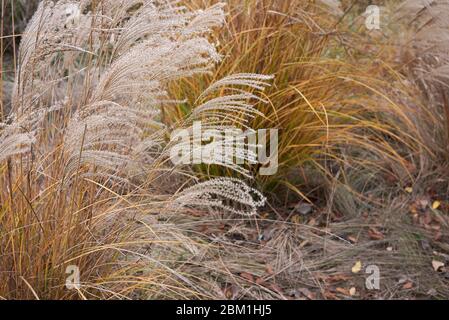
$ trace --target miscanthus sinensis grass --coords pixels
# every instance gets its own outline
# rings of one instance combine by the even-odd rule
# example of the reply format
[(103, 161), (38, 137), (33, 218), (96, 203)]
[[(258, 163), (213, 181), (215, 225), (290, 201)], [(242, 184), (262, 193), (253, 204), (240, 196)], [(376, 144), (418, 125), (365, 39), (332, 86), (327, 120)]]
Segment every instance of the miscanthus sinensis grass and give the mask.
[[(420, 274), (418, 290), (425, 294), (435, 284), (439, 295), (447, 295), (447, 287), (421, 268), (429, 266), (416, 235), (431, 237), (431, 231), (405, 225), (402, 216), (407, 216), (403, 201), (396, 198), (406, 185), (414, 185), (414, 190), (443, 182), (446, 186), (448, 133), (446, 19), (448, 6), (445, 0), (382, 1), (382, 31), (367, 31), (362, 13), (370, 1), (272, 1), (227, 1), (227, 7), (210, 0), (158, 1), (59, 1), (43, 1), (25, 32), (16, 61), (14, 89), (8, 89), (12, 100), (12, 113), (4, 113), (0, 129), (0, 298), (283, 298), (297, 294), (297, 282), (318, 288), (326, 298), (321, 277), (347, 271), (356, 258), (365, 261), (375, 258), (393, 288), (397, 270), (406, 265), (409, 273)], [(223, 129), (233, 126), (280, 129), (280, 169), (275, 177), (260, 177), (254, 182), (273, 192), (273, 199), (289, 202), (290, 190), (306, 201), (319, 202), (327, 198), (326, 214), (344, 213), (344, 222), (327, 222), (325, 229), (289, 221), (271, 221), (254, 217), (265, 197), (250, 186), (251, 170), (223, 161), (221, 168), (173, 166), (169, 160), (170, 146), (166, 139), (175, 128), (191, 130), (193, 121), (204, 120), (210, 128)], [(391, 232), (381, 242), (369, 241), (358, 246), (341, 237), (368, 225), (361, 213), (375, 203), (383, 206), (381, 210)], [(79, 266), (82, 286), (75, 291), (65, 289), (66, 266)], [(262, 279), (266, 276), (267, 262), (272, 268), (266, 284), (256, 286), (241, 275), (242, 269)], [(404, 294), (385, 285), (380, 292), (381, 296), (396, 297)], [(388, 253), (381, 245), (388, 242), (396, 249)], [(354, 194), (364, 204), (354, 205)], [(277, 287), (269, 287), (270, 279), (275, 279)], [(262, 238), (266, 246), (254, 245)], [(236, 175), (248, 182), (227, 177)]]
[[(228, 214), (253, 215), (264, 202), (262, 195), (239, 180), (225, 178), (200, 182), (191, 175), (188, 167), (174, 166), (168, 159), (167, 136), (176, 126), (167, 127), (162, 120), (164, 110), (171, 108), (175, 102), (167, 90), (169, 84), (183, 78), (209, 73), (221, 57), (207, 37), (213, 28), (221, 26), (224, 20), (223, 5), (218, 3), (203, 10), (189, 10), (178, 1), (128, 0), (69, 0), (51, 1), (45, 0), (40, 3), (21, 40), (11, 98), (11, 111), (0, 125), (0, 251), (0, 297), (6, 298), (123, 298), (136, 294), (137, 288), (144, 291), (159, 285), (162, 291), (174, 289), (164, 287), (164, 276), (177, 278), (179, 287), (190, 285), (189, 291), (204, 295), (165, 262), (154, 259), (145, 247), (172, 242), (179, 243), (179, 237), (172, 233), (172, 240), (167, 239), (151, 215), (173, 214), (194, 208), (219, 208)], [(241, 75), (227, 78), (210, 87), (202, 98), (203, 104), (191, 115), (206, 122), (213, 113), (215, 122), (219, 111), (227, 112), (238, 98), (240, 107), (248, 116), (256, 111), (249, 101), (257, 97), (242, 89), (262, 89), (269, 78), (255, 75)], [(206, 94), (226, 85), (240, 85), (240, 94), (207, 102)], [(77, 266), (81, 271), (80, 287), (71, 291), (65, 288), (67, 266)], [(137, 280), (131, 269), (144, 260), (148, 270)], [(190, 126), (187, 120), (182, 126)]]

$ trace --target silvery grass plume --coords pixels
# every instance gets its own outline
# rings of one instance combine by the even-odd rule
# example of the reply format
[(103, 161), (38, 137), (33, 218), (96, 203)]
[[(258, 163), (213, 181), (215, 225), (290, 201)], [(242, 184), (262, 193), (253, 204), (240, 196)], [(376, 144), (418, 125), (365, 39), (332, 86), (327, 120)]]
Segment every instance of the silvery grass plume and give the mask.
[(411, 41), (408, 47), (412, 50), (415, 60), (406, 62), (413, 66), (413, 70), (417, 77), (428, 90), (432, 90), (434, 84), (440, 85), (449, 83), (449, 36), (447, 32), (449, 25), (448, 15), (449, 15), (449, 0), (406, 0), (401, 3), (396, 10), (396, 16), (408, 24), (413, 33), (411, 36)]
[(0, 124), (0, 162), (2, 162), (8, 158), (17, 155), (27, 152), (31, 149), (30, 148), (34, 141), (34, 136), (30, 134), (26, 133), (22, 133), (19, 127), (15, 125)]
[[(172, 104), (166, 87), (171, 81), (208, 72), (220, 58), (215, 48), (205, 36), (213, 27), (220, 26), (224, 22), (223, 4), (217, 4), (203, 11), (189, 11), (176, 1), (130, 0), (113, 1), (67, 0), (53, 1), (43, 0), (25, 31), (20, 48), (18, 66), (12, 97), (12, 111), (16, 119), (37, 114), (46, 115), (33, 118), (33, 127), (20, 125), (14, 121), (2, 130), (2, 150), (0, 160), (29, 150), (33, 144), (33, 153), (45, 159), (58, 140), (55, 135), (60, 134), (64, 172), (60, 182), (63, 188), (69, 188), (80, 178), (93, 179), (104, 185), (134, 185), (149, 175), (166, 153), (158, 150), (168, 150), (163, 138), (169, 129), (163, 126), (159, 110)], [(197, 204), (218, 207), (231, 212), (245, 213), (223, 204), (223, 198), (246, 205), (251, 215), (264, 203), (260, 194), (236, 180), (218, 179), (181, 191), (170, 200), (176, 202), (176, 207), (193, 205), (192, 199), (203, 199)], [(211, 126), (218, 128), (229, 126), (224, 120), (239, 112), (244, 126), (244, 119), (258, 114), (247, 101), (251, 99), (259, 99), (256, 95), (237, 89), (236, 93), (204, 102), (192, 114), (191, 119), (200, 118)], [(263, 89), (269, 77), (250, 74), (230, 76), (219, 81), (205, 92), (201, 99), (225, 85), (244, 85), (254, 89)], [(257, 200), (250, 200), (255, 193)], [(239, 166), (232, 167), (239, 172)], [(43, 163), (37, 165), (45, 168)]]
[[(247, 90), (257, 90), (262, 91), (270, 84), (266, 82), (274, 77), (256, 74), (234, 74), (214, 82), (199, 96), (191, 114), (179, 127), (184, 129), (178, 133), (188, 132), (184, 135), (178, 134), (172, 140), (177, 141), (176, 150), (172, 144), (167, 151), (169, 153), (180, 149), (188, 150), (179, 161), (186, 164), (197, 155), (202, 153), (203, 141), (197, 141), (198, 137), (195, 136), (195, 123), (201, 123), (201, 129), (208, 132), (208, 136), (204, 138), (209, 141), (207, 148), (210, 152), (206, 156), (203, 154), (203, 160), (208, 164), (220, 165), (250, 178), (250, 172), (240, 164), (257, 163), (257, 142), (250, 138), (255, 132), (249, 126), (250, 122), (257, 116), (264, 116), (261, 112), (254, 108), (252, 101), (267, 103), (261, 97)], [(213, 97), (219, 90), (221, 96)], [(230, 138), (223, 137), (224, 133), (229, 134)], [(213, 152), (218, 149), (221, 152)]]
[[(202, 141), (196, 141), (195, 132), (195, 122), (204, 124), (201, 129), (209, 132), (207, 139), (211, 142), (207, 145), (210, 152), (207, 159), (203, 156), (202, 161), (227, 168), (250, 178), (250, 172), (239, 164), (244, 163), (256, 163), (256, 156), (257, 142), (248, 140), (248, 132), (252, 133), (249, 122), (257, 116), (264, 116), (251, 104), (251, 100), (266, 102), (258, 96), (242, 88), (262, 91), (270, 84), (266, 82), (274, 77), (255, 74), (234, 74), (212, 83), (197, 99), (198, 106), (194, 108), (190, 116), (179, 126), (189, 133), (183, 137), (179, 136), (181, 143), (177, 142), (177, 148), (183, 148), (189, 150), (183, 156), (192, 160), (198, 154), (202, 153)], [(257, 214), (257, 208), (264, 205), (265, 197), (259, 192), (247, 186), (238, 179), (226, 178), (221, 178), (195, 185), (183, 191), (172, 201), (171, 208), (176, 209), (180, 206), (194, 206), (215, 207), (234, 214), (251, 216)], [(173, 145), (169, 144), (165, 154), (166, 158), (173, 150)], [(221, 91), (222, 96), (210, 98), (216, 91)], [(231, 133), (231, 139), (222, 138), (225, 132)], [(219, 153), (212, 151), (220, 149)], [(174, 141), (178, 141), (176, 134)]]
[(265, 204), (266, 199), (260, 192), (248, 186), (239, 179), (227, 178), (219, 178), (212, 180), (197, 184), (177, 194), (169, 206), (171, 210), (177, 210), (189, 207), (196, 207), (201, 206), (205, 208), (212, 207), (229, 213), (233, 213), (237, 215), (249, 216), (253, 216), (257, 214), (257, 209)]

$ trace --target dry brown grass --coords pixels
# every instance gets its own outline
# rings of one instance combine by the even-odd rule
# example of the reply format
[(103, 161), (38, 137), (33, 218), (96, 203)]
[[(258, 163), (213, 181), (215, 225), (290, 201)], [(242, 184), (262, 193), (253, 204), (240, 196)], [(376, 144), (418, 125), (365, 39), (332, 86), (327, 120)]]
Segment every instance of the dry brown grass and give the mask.
[[(385, 176), (394, 176), (401, 181), (410, 177), (410, 155), (426, 151), (416, 120), (420, 116), (419, 111), (401, 99), (412, 94), (405, 84), (405, 80), (386, 59), (393, 59), (394, 54), (380, 39), (382, 35), (367, 35), (363, 19), (349, 20), (344, 18), (355, 14), (347, 5), (348, 12), (342, 16), (330, 15), (328, 7), (312, 2), (297, 1), (279, 2), (267, 1), (228, 2), (229, 13), (226, 30), (215, 33), (214, 40), (221, 44), (220, 53), (225, 57), (214, 74), (197, 81), (190, 80), (174, 84), (172, 89), (179, 97), (187, 96), (192, 103), (194, 96), (211, 82), (230, 72), (251, 72), (275, 75), (274, 85), (264, 93), (270, 104), (257, 106), (266, 116), (256, 118), (252, 125), (257, 128), (276, 128), (280, 130), (279, 152), (280, 164), (278, 174), (274, 176), (258, 177), (258, 181), (265, 191), (290, 190), (301, 198), (309, 198), (307, 191), (316, 179), (316, 173), (332, 180), (335, 173), (349, 167), (361, 168), (370, 166)], [(182, 117), (191, 104), (179, 106), (176, 114), (168, 119)], [(190, 1), (193, 8), (203, 5), (205, 1)], [(209, 174), (219, 174), (212, 168), (202, 168)], [(395, 92), (390, 91), (393, 82)]]
[[(216, 42), (223, 59), (211, 73), (167, 83), (169, 96), (186, 102), (162, 106), (162, 121), (172, 129), (182, 123), (195, 107), (198, 96), (213, 82), (233, 73), (255, 73), (275, 76), (273, 85), (261, 94), (269, 103), (255, 105), (263, 114), (250, 124), (255, 128), (280, 128), (280, 166), (277, 175), (248, 181), (270, 195), (270, 204), (253, 217), (237, 216), (223, 210), (199, 209), (194, 205), (205, 199), (190, 198), (185, 206), (174, 206), (184, 186), (212, 176), (236, 176), (235, 172), (215, 166), (194, 168), (172, 168), (163, 156), (151, 163), (137, 161), (128, 166), (120, 162), (129, 152), (134, 130), (104, 127), (92, 136), (85, 117), (108, 114), (100, 108), (91, 110), (86, 102), (101, 96), (124, 105), (136, 97), (124, 90), (130, 78), (114, 86), (114, 77), (98, 86), (96, 73), (104, 75), (114, 51), (109, 51), (108, 36), (87, 38), (100, 40), (100, 59), (83, 52), (78, 58), (68, 57), (72, 72), (79, 73), (86, 64), (90, 70), (81, 85), (75, 79), (62, 87), (53, 84), (67, 75), (59, 67), (68, 61), (56, 54), (55, 69), (40, 83), (33, 83), (36, 65), (30, 64), (15, 103), (16, 111), (32, 106), (36, 91), (40, 107), (67, 96), (62, 108), (46, 114), (35, 145), (26, 153), (20, 152), (21, 144), (14, 147), (0, 165), (0, 298), (11, 299), (155, 299), (350, 299), (445, 298), (449, 297), (447, 273), (433, 271), (432, 260), (448, 262), (449, 247), (447, 159), (448, 132), (444, 81), (426, 76), (434, 66), (425, 64), (431, 57), (420, 59), (409, 28), (427, 17), (410, 14), (398, 21), (390, 21), (381, 32), (367, 32), (361, 14), (364, 4), (344, 0), (340, 12), (317, 1), (229, 0), (227, 6), (226, 26), (208, 35), (210, 42)], [(364, 267), (377, 264), (381, 272), (381, 289), (373, 291), (366, 290)], [(74, 264), (81, 269), (81, 289), (73, 292), (65, 288), (66, 268)], [(203, 9), (217, 2), (213, 0), (183, 0), (183, 4), (192, 9)], [(312, 203), (312, 211), (302, 215), (295, 205)], [(73, 120), (73, 110), (85, 109), (87, 113), (79, 118), (81, 125)], [(350, 270), (357, 261), (362, 261), (363, 270), (355, 275)], [(132, 37), (120, 50), (131, 50), (136, 39)], [(48, 95), (41, 95), (38, 89), (48, 86), (54, 90)], [(66, 131), (77, 127), (75, 139), (68, 139)], [(143, 127), (145, 139), (150, 135), (152, 123)], [(384, 5), (393, 13), (396, 3), (385, 1)], [(141, 70), (141, 57), (132, 62), (136, 70)], [(92, 163), (83, 154), (102, 156)], [(116, 74), (126, 73), (128, 61)], [(435, 199), (443, 203), (437, 208), (431, 208)], [(84, 148), (85, 141), (92, 142), (93, 149)], [(351, 287), (357, 288), (355, 297), (348, 292)], [(157, 135), (163, 140), (169, 133), (165, 131)], [(8, 38), (2, 37), (3, 49), (7, 46)], [(90, 151), (109, 151), (117, 154), (94, 153)], [(21, 57), (9, 54), (10, 61)], [(442, 56), (439, 50), (429, 55)], [(150, 156), (161, 153), (151, 149)], [(138, 89), (143, 87), (133, 78)]]

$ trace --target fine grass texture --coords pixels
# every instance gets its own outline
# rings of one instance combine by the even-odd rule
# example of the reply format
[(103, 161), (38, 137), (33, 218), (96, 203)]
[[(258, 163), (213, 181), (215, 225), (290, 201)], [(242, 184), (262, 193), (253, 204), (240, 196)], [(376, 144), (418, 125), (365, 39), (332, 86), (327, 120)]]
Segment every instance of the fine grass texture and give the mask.
[[(353, 299), (448, 298), (449, 286), (445, 269), (433, 270), (432, 261), (447, 261), (449, 186), (447, 182), (449, 133), (447, 20), (449, 4), (446, 0), (381, 1), (381, 30), (367, 30), (364, 12), (371, 1), (329, 0), (230, 0), (225, 3), (214, 0), (89, 0), (2, 1), (0, 163), (0, 299)], [(274, 176), (259, 176), (259, 166), (236, 165), (224, 159), (217, 165), (175, 165), (169, 160), (173, 145), (169, 135), (179, 128), (192, 132), (195, 120), (222, 131), (230, 127), (279, 130), (279, 169)], [(364, 267), (375, 264), (381, 271), (381, 288), (374, 291), (366, 290), (364, 276), (350, 271), (358, 260)], [(80, 287), (70, 290), (66, 288), (67, 271), (75, 265), (80, 271)]]
[[(72, 265), (84, 270), (82, 290), (74, 294), (80, 297), (120, 295), (120, 285), (127, 281), (113, 276), (130, 266), (125, 262), (135, 257), (130, 247), (147, 241), (134, 236), (138, 229), (124, 222), (140, 213), (151, 214), (175, 213), (191, 207), (220, 208), (225, 212), (251, 216), (264, 202), (263, 196), (240, 181), (223, 178), (198, 184), (185, 169), (172, 166), (165, 137), (173, 128), (165, 127), (161, 121), (161, 110), (173, 104), (165, 88), (167, 84), (178, 79), (208, 72), (214, 62), (219, 61), (219, 54), (203, 35), (223, 23), (222, 4), (215, 5), (204, 11), (190, 11), (174, 2), (130, 1), (41, 1), (21, 40), (11, 101), (11, 112), (2, 124), (0, 149), (1, 173), (1, 269), (10, 271), (1, 273), (1, 296), (5, 298), (65, 298), (64, 281), (66, 267)], [(235, 83), (244, 86), (248, 83), (243, 78)], [(242, 93), (241, 100), (247, 100), (252, 96)], [(199, 108), (194, 114), (200, 118), (203, 111)], [(253, 75), (263, 81), (266, 77)], [(253, 108), (247, 105), (248, 113)]]

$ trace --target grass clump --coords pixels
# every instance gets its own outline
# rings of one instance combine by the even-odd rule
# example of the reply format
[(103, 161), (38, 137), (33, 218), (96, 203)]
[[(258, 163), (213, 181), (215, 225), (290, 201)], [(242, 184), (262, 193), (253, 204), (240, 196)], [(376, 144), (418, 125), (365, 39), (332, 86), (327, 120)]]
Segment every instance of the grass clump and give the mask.
[[(367, 30), (363, 13), (371, 1), (230, 0), (225, 4), (212, 0), (152, 1), (148, 0), (41, 1), (21, 38), (20, 50), (14, 40), (21, 28), (17, 21), (28, 15), (23, 1), (6, 2), (2, 16), (2, 115), (0, 131), (0, 297), (6, 299), (265, 299), (446, 298), (449, 294), (445, 270), (432, 270), (432, 262), (447, 259), (449, 234), (447, 216), (449, 205), (447, 177), (447, 53), (445, 40), (447, 6), (444, 1), (382, 1), (380, 30)], [(178, 128), (190, 133), (199, 119), (211, 129), (279, 129), (279, 168), (274, 176), (259, 175), (260, 165), (242, 166), (223, 160), (217, 165), (172, 164), (170, 157), (173, 143), (169, 138)], [(382, 281), (377, 291), (367, 290), (363, 278), (351, 271), (354, 265), (379, 267)], [(65, 285), (68, 270), (75, 265), (81, 271), (80, 286), (70, 291)], [(186, 143), (196, 145), (191, 136)]]

